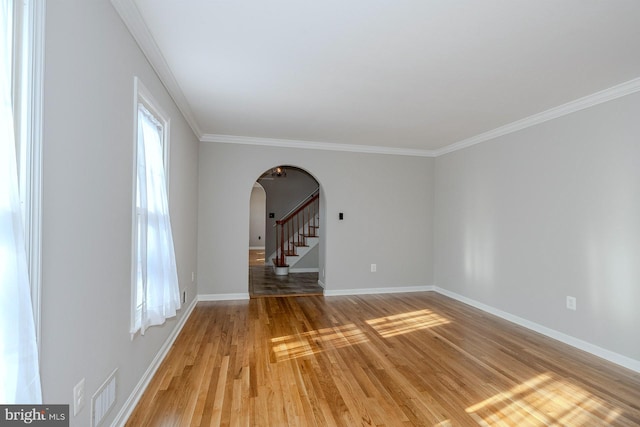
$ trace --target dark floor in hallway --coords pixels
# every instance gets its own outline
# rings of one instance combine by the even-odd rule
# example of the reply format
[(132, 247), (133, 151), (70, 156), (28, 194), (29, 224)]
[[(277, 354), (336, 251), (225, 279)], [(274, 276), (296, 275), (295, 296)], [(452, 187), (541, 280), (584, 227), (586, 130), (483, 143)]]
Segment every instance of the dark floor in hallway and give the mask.
[(249, 266), (249, 292), (252, 297), (281, 296), (318, 295), (323, 295), (323, 289), (318, 283), (318, 273), (291, 273), (285, 276), (276, 276), (271, 266)]
[(251, 249), (249, 252), (249, 292), (251, 297), (284, 296), (315, 295), (323, 295), (323, 289), (318, 283), (318, 273), (291, 273), (286, 276), (276, 276), (271, 266), (265, 265), (265, 250)]

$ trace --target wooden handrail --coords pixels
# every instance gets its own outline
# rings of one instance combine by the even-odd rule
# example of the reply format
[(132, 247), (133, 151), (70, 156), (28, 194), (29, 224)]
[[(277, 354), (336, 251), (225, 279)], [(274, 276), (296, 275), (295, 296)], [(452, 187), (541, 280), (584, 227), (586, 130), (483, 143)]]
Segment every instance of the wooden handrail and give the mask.
[(316, 236), (317, 224), (317, 215), (319, 211), (319, 189), (310, 196), (310, 197), (282, 219), (276, 221), (275, 226), (281, 229), (276, 231), (276, 257), (273, 263), (278, 267), (287, 267), (286, 256), (291, 256), (296, 255), (296, 246), (306, 246), (306, 237)]
[(319, 191), (316, 191), (310, 198), (291, 213), (282, 219), (276, 221), (276, 224), (283, 224), (287, 222), (292, 218), (302, 211), (304, 208), (308, 206), (315, 201), (319, 199)]

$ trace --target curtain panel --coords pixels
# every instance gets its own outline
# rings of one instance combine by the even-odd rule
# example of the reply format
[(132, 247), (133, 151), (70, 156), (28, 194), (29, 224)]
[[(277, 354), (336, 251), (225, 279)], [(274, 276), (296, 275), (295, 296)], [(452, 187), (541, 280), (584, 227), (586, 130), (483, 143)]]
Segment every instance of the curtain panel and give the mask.
[(0, 207), (0, 403), (7, 404), (19, 403), (28, 404), (38, 404), (42, 401), (37, 346), (28, 272), (26, 250), (19, 195), (16, 159), (16, 146), (12, 105), (12, 77), (13, 5), (10, 0), (0, 0)]
[(179, 288), (174, 247), (169, 214), (163, 154), (163, 126), (141, 103), (138, 108), (136, 215), (136, 304), (132, 334), (140, 330), (142, 335), (149, 326), (162, 324), (168, 318), (175, 316), (180, 306)]

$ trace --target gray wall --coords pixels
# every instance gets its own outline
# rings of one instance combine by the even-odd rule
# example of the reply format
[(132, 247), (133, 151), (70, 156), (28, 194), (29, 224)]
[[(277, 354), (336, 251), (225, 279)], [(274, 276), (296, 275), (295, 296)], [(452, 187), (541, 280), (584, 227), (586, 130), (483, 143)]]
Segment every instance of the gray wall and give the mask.
[[(41, 367), (44, 401), (51, 403), (71, 403), (73, 386), (82, 378), (86, 379), (86, 405), (77, 417), (71, 417), (71, 426), (84, 427), (90, 425), (90, 397), (115, 368), (119, 369), (116, 407), (107, 418), (105, 425), (109, 425), (124, 403), (177, 323), (177, 319), (170, 320), (165, 325), (150, 328), (143, 337), (130, 338), (133, 169), (134, 75), (138, 75), (171, 118), (170, 210), (181, 290), (187, 290), (187, 306), (196, 294), (196, 286), (191, 280), (191, 272), (196, 271), (197, 209), (197, 141), (174, 104), (108, 0), (57, 0), (47, 2), (43, 163), (42, 332)], [(184, 315), (185, 305), (177, 317)]]
[[(199, 289), (200, 294), (246, 294), (248, 287), (248, 256), (247, 251), (250, 193), (257, 176), (274, 165), (287, 164), (305, 169), (315, 177), (321, 188), (321, 225), (324, 238), (319, 250), (319, 275), (328, 290), (379, 288), (395, 286), (430, 286), (432, 279), (432, 158), (353, 153), (230, 144), (201, 143), (199, 155), (200, 192), (198, 253)], [(370, 273), (370, 263), (378, 264), (378, 273)], [(338, 221), (338, 212), (345, 212), (345, 221)], [(225, 180), (230, 175), (234, 175), (234, 180)]]
[[(439, 157), (435, 161), (435, 284), (448, 290), (636, 360), (640, 360), (640, 342), (637, 331), (640, 319), (637, 303), (640, 298), (640, 94), (636, 93), (472, 147)], [(566, 296), (577, 296), (577, 311), (566, 310)]]

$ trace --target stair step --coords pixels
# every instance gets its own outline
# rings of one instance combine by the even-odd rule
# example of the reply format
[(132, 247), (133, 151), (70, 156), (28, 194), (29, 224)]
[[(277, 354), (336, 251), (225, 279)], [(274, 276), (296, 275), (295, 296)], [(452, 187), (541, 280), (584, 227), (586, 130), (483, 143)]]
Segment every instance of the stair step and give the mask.
[(316, 238), (320, 236), (316, 234), (302, 234), (303, 237)]
[(307, 247), (309, 246), (305, 243), (301, 243), (295, 242), (294, 245), (296, 247)]

